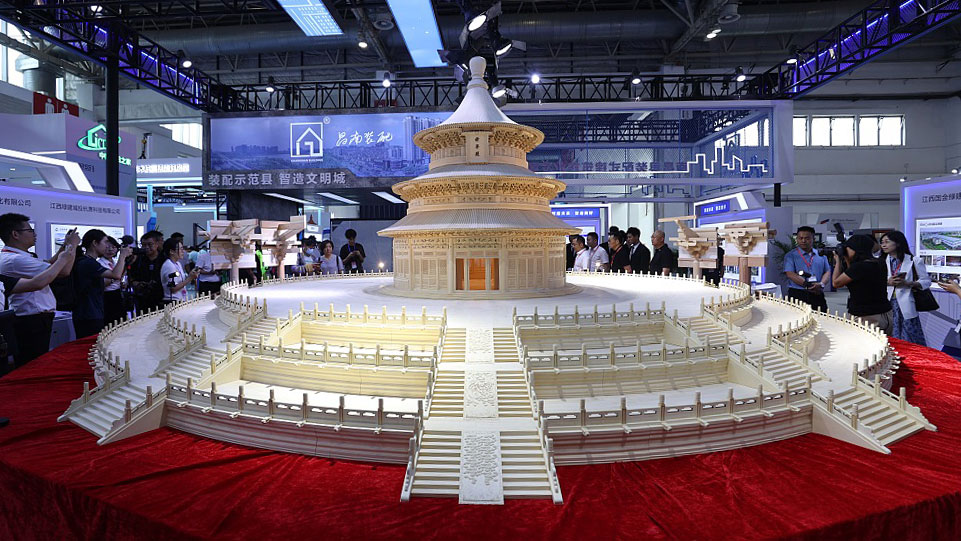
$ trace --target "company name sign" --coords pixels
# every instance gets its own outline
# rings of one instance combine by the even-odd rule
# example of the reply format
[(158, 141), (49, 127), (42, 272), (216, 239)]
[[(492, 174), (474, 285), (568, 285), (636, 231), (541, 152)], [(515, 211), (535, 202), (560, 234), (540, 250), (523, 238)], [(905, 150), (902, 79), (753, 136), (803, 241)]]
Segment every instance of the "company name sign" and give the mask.
[(450, 113), (382, 113), (378, 114), (212, 117), (209, 121), (210, 140), (206, 153), (207, 167), (204, 174), (204, 186), (216, 189), (270, 189), (331, 186), (350, 187), (387, 187), (401, 179), (416, 176), (427, 171), (430, 156), (412, 143), (414, 133), (440, 123)]

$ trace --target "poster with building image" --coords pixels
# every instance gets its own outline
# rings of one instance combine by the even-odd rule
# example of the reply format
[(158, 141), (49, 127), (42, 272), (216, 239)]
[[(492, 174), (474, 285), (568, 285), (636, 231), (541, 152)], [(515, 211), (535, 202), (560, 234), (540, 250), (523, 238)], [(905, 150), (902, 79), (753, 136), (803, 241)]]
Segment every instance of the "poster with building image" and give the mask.
[(917, 253), (923, 260), (932, 279), (936, 278), (957, 280), (961, 275), (961, 217), (948, 217), (946, 218), (928, 218), (916, 220), (916, 239)]

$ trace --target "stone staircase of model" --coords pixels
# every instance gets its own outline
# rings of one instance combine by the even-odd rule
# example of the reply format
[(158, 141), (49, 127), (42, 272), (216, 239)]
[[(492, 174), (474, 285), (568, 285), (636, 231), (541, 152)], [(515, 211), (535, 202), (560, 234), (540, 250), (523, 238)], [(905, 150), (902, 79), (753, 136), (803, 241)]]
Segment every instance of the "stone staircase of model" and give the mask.
[[(236, 351), (231, 355), (232, 344), (228, 342), (223, 349), (207, 345), (206, 330), (203, 326), (200, 330), (178, 318), (178, 311), (196, 304), (210, 301), (210, 295), (203, 295), (192, 300), (168, 306), (107, 327), (99, 336), (89, 356), (97, 374), (102, 374), (102, 384), (91, 391), (86, 383), (83, 394), (71, 404), (58, 420), (69, 420), (99, 437), (98, 444), (109, 443), (159, 426), (164, 402), (169, 385), (196, 381), (202, 383), (227, 364), (237, 360)], [(135, 326), (143, 326), (161, 333), (170, 345), (167, 356), (146, 382), (156, 380), (156, 385), (132, 383), (127, 361), (121, 369), (119, 361), (109, 350), (111, 340), (121, 331), (129, 330)], [(263, 317), (262, 309), (248, 309), (244, 311), (247, 317), (237, 320), (237, 324), (253, 334), (269, 332), (272, 327)]]
[[(552, 460), (548, 452), (549, 442), (533, 421), (533, 408), (527, 383), (519, 361), (517, 343), (512, 329), (491, 329), (487, 364), (482, 367), (485, 372), (492, 372), (493, 390), (496, 395), (496, 409), (493, 417), (465, 417), (465, 397), (473, 366), (468, 360), (474, 353), (464, 329), (448, 328), (430, 407), (426, 416), (424, 430), (412, 438), (407, 476), (401, 498), (404, 502), (412, 496), (445, 497), (458, 496), (464, 503), (480, 503), (470, 499), (477, 489), (475, 482), (478, 477), (485, 479), (485, 487), (494, 499), (482, 503), (496, 503), (506, 498), (551, 498), (558, 503), (562, 500)], [(479, 456), (491, 462), (482, 474), (472, 470)], [(494, 470), (498, 472), (494, 481), (489, 477)], [(463, 460), (466, 452), (471, 460)]]

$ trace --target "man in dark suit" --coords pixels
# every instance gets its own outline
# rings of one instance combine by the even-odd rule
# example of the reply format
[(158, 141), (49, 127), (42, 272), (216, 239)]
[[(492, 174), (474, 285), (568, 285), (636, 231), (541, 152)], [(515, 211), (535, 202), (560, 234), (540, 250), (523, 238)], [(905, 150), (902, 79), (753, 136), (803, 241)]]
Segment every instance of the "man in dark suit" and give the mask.
[(649, 272), (651, 253), (649, 249), (640, 241), (640, 230), (636, 227), (630, 227), (627, 231), (627, 241), (629, 248), (630, 266), (633, 273), (645, 273)]
[(566, 269), (571, 270), (573, 269), (576, 256), (576, 253), (573, 247), (573, 240), (576, 235), (569, 235), (569, 241), (566, 246)]
[(607, 235), (608, 240), (600, 244), (601, 248), (602, 248), (607, 252), (610, 257), (611, 254), (611, 250), (609, 242), (610, 238), (615, 235), (619, 231), (620, 231), (618, 227), (613, 225), (609, 227), (608, 236)]

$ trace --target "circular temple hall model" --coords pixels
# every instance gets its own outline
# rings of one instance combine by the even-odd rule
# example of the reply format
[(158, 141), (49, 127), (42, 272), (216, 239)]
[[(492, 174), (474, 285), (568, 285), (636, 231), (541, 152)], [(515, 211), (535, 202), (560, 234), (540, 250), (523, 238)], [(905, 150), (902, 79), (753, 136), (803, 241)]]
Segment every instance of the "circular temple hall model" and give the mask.
[[(423, 130), (415, 135), (414, 142), (431, 156), (427, 174), (396, 184), (393, 190), (410, 204), (407, 216), (379, 233), (393, 238), (393, 285), (384, 292), (410, 296), (449, 298), (510, 298), (556, 295), (578, 291), (565, 283), (565, 235), (578, 231), (551, 214), (549, 204), (565, 186), (562, 182), (538, 176), (527, 168), (526, 155), (544, 140), (544, 136), (539, 130), (517, 124), (504, 115), (490, 99), (487, 85), (480, 76), (474, 76), (468, 85), (466, 94), (458, 110), (440, 125)], [(470, 73), (484, 74), (484, 58), (473, 58)]]
[[(101, 333), (89, 356), (99, 385), (75, 399), (61, 417), (91, 431), (102, 445), (163, 426), (227, 442), (315, 456), (407, 465), (400, 500), (424, 496), (457, 497), (461, 503), (496, 504), (507, 498), (563, 498), (554, 466), (631, 461), (735, 449), (815, 432), (887, 454), (888, 445), (923, 429), (935, 430), (917, 408), (888, 390), (899, 361), (883, 333), (859, 319), (811, 311), (810, 307), (764, 295), (753, 296), (748, 285), (674, 276), (564, 272), (564, 237), (572, 228), (551, 215), (547, 204), (565, 185), (529, 172), (524, 158), (544, 138), (539, 131), (514, 123), (496, 108), (479, 76), (474, 76), (463, 102), (447, 121), (417, 134), (414, 141), (432, 156), (429, 173), (396, 185), (394, 191), (410, 203), (409, 215), (380, 233), (394, 240), (394, 273), (276, 278), (252, 286), (233, 280), (216, 299), (204, 296), (110, 326)], [(246, 236), (253, 224), (223, 226), (224, 235)], [(286, 251), (288, 224), (271, 224)], [(484, 73), (483, 60), (474, 59), (472, 73)], [(763, 238), (763, 227), (747, 232)]]

